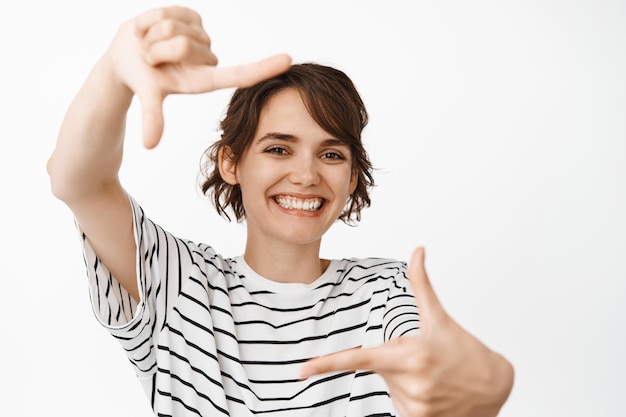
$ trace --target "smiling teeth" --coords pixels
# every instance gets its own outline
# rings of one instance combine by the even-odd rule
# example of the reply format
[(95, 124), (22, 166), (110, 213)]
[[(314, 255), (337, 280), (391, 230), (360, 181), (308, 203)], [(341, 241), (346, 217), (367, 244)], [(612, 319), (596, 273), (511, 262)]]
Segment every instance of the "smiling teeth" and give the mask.
[(318, 198), (308, 199), (299, 199), (291, 197), (276, 197), (275, 200), (281, 208), (290, 209), (294, 209), (308, 211), (315, 211), (319, 209), (322, 204), (322, 199)]

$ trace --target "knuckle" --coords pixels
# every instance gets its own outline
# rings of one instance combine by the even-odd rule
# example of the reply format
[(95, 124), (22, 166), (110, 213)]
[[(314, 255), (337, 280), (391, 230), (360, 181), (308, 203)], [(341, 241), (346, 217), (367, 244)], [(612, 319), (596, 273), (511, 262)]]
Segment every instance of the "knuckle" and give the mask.
[(433, 383), (432, 378), (424, 381), (421, 381), (419, 389), (419, 397), (422, 402), (426, 405), (432, 406), (437, 400), (439, 398), (439, 394), (437, 385), (434, 381)]
[(403, 389), (407, 397), (411, 399), (413, 403), (420, 404), (424, 407), (433, 408), (439, 399), (441, 394), (438, 386), (429, 379), (421, 379), (417, 380), (414, 380), (404, 385)]
[(427, 372), (430, 369), (432, 369), (436, 361), (434, 355), (426, 351), (421, 350), (411, 352), (406, 359), (406, 366), (410, 371), (418, 374)]
[(162, 20), (166, 18), (168, 14), (168, 10), (165, 8), (163, 8), (153, 9), (152, 13), (154, 13), (154, 18), (157, 20)]
[(374, 358), (369, 355), (360, 355), (360, 357), (356, 360), (356, 364), (358, 368), (365, 369), (372, 369), (374, 368), (376, 364), (376, 360)]
[(161, 36), (165, 38), (169, 38), (175, 35), (176, 31), (176, 22), (170, 19), (166, 19), (168, 20), (163, 20), (160, 25), (160, 28)]
[(192, 47), (191, 42), (187, 37), (180, 36), (176, 38), (172, 44), (172, 55), (177, 59), (182, 59), (189, 56), (191, 52)]
[(409, 403), (406, 407), (407, 414), (412, 416), (429, 417), (434, 417), (435, 414), (432, 407), (429, 405), (418, 401), (414, 401)]
[(415, 381), (405, 385), (404, 389), (409, 398), (411, 398), (414, 400), (421, 400), (423, 396), (422, 394), (423, 392), (423, 384), (419, 381)]

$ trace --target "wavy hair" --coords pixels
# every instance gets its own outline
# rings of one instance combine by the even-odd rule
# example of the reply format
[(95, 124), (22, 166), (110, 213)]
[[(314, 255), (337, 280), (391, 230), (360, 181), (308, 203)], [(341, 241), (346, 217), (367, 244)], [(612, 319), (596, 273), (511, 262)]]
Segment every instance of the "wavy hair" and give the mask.
[(373, 168), (361, 139), (362, 132), (368, 122), (368, 115), (363, 102), (355, 86), (346, 74), (338, 69), (315, 63), (293, 64), (287, 72), (249, 87), (237, 89), (232, 96), (225, 115), (220, 124), (221, 138), (205, 151), (202, 173), (205, 177), (201, 187), (203, 194), (210, 196), (218, 213), (230, 221), (228, 210), (232, 210), (238, 222), (246, 218), (239, 184), (232, 185), (223, 180), (219, 172), (218, 157), (222, 148), (229, 147), (232, 152), (233, 163), (237, 164), (254, 138), (259, 121), (260, 113), (271, 97), (286, 89), (294, 89), (299, 92), (310, 115), (320, 127), (349, 146), (352, 158), (352, 169), (357, 177), (357, 184), (354, 192), (349, 198), (344, 209), (338, 218), (348, 224), (359, 222), (361, 210), (370, 205), (369, 189), (374, 186)]

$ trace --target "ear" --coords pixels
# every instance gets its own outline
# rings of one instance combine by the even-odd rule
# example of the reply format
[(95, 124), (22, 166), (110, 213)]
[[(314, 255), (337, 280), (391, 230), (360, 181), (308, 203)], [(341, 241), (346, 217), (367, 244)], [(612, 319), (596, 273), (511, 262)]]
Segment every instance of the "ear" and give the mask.
[(358, 182), (358, 172), (357, 168), (353, 168), (352, 170), (350, 182), (350, 195), (351, 195), (355, 192)]
[(223, 180), (230, 185), (234, 185), (238, 184), (236, 172), (236, 166), (235, 157), (230, 147), (228, 146), (224, 146), (220, 148), (218, 155), (218, 166), (220, 174)]

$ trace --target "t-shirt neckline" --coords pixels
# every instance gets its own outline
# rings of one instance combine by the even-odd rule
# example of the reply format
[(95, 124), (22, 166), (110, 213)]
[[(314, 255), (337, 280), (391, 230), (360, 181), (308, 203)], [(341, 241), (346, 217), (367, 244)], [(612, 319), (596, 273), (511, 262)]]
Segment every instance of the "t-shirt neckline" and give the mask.
[(257, 291), (262, 290), (270, 291), (274, 293), (290, 294), (305, 293), (310, 292), (328, 281), (334, 275), (337, 270), (338, 264), (338, 260), (331, 259), (329, 265), (323, 273), (311, 283), (287, 283), (274, 281), (259, 274), (252, 269), (247, 263), (242, 254), (233, 259), (238, 266), (239, 271), (246, 277), (246, 286), (249, 286), (249, 290)]

